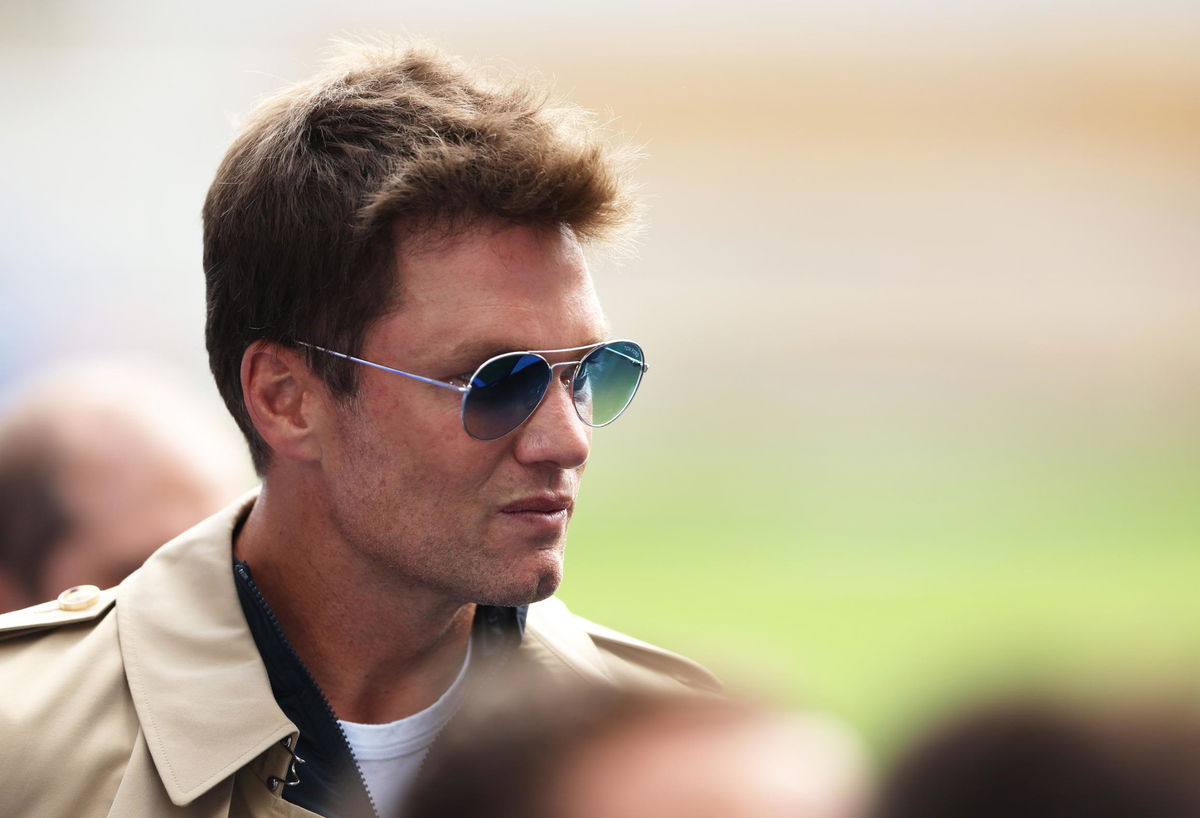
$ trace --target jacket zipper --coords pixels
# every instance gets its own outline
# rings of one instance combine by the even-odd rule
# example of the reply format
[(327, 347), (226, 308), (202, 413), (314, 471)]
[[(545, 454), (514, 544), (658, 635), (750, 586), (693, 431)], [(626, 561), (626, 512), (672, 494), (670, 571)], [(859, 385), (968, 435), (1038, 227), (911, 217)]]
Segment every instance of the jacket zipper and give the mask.
[(346, 750), (354, 765), (356, 773), (370, 804), (374, 817), (380, 818), (379, 812), (356, 757), (341, 724), (323, 691), (288, 640), (276, 616), (259, 589), (243, 565), (239, 563), (236, 568), (240, 578), (247, 583), (255, 599), (267, 616), (281, 642), (300, 667), (320, 698), (326, 714), (336, 727)]

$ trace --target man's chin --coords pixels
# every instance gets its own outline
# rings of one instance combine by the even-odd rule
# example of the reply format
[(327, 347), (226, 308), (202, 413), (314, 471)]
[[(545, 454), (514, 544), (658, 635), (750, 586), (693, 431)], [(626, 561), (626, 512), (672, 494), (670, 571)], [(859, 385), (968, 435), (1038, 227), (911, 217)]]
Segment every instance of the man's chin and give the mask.
[(518, 607), (543, 600), (553, 595), (561, 583), (562, 577), (561, 567), (540, 571), (526, 582), (512, 583), (508, 588), (490, 588), (476, 601), (480, 604), (508, 607)]

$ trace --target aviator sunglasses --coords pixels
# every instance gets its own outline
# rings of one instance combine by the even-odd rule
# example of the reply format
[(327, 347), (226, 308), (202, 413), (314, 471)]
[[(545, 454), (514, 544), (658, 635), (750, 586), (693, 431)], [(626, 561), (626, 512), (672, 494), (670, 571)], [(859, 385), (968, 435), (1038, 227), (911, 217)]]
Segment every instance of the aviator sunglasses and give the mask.
[[(591, 428), (605, 426), (619, 417), (633, 399), (647, 367), (642, 348), (636, 343), (625, 339), (578, 347), (549, 350), (512, 352), (494, 356), (478, 367), (465, 385), (429, 378), (389, 367), (302, 341), (296, 342), (302, 346), (350, 361), (461, 393), (461, 419), (468, 436), (483, 441), (497, 440), (520, 427), (539, 406), (555, 376), (555, 370), (570, 366), (569, 378), (573, 404), (580, 419)], [(580, 359), (551, 364), (543, 355), (588, 351)]]

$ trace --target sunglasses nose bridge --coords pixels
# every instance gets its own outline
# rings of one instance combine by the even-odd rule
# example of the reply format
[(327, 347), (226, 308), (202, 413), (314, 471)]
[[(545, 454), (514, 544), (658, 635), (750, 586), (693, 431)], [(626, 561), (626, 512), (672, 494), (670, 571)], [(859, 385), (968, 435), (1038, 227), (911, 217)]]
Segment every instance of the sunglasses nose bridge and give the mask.
[(549, 364), (552, 376), (552, 378), (557, 374), (555, 370), (565, 367), (571, 367), (570, 373), (570, 377), (573, 378), (578, 366), (582, 362), (579, 360), (575, 360), (573, 361), (567, 361)]
[[(582, 360), (575, 360), (550, 364), (550, 382), (546, 388), (548, 393), (556, 380), (565, 387), (570, 395), (577, 414), (586, 422), (575, 401), (575, 379), (578, 373)], [(566, 369), (566, 372), (560, 372), (559, 369)]]

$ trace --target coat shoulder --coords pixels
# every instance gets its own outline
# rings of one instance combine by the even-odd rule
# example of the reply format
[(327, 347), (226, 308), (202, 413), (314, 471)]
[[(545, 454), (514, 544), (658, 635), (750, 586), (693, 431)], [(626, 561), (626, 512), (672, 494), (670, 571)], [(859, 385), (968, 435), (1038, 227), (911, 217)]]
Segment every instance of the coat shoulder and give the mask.
[(117, 632), (112, 591), (85, 609), (67, 611), (53, 602), (0, 615), (0, 736), (0, 789), (5, 807), (0, 813), (18, 815), (104, 814), (115, 793), (139, 727), (126, 682)]
[(4, 709), (4, 715), (11, 718), (22, 711), (15, 703), (26, 698), (32, 703), (47, 701), (61, 695), (64, 700), (76, 698), (81, 691), (94, 690), (97, 685), (124, 685), (124, 676), (114, 611), (116, 588), (97, 592), (91, 605), (77, 610), (65, 609), (56, 602), (48, 602), (0, 615), (0, 688), (6, 693), (6, 703), (15, 707)]
[(714, 675), (697, 662), (572, 613), (562, 601), (553, 597), (530, 606), (527, 621), (526, 638), (583, 676), (623, 684), (645, 684), (655, 686), (682, 686), (689, 689), (710, 692), (719, 692), (723, 686)]

